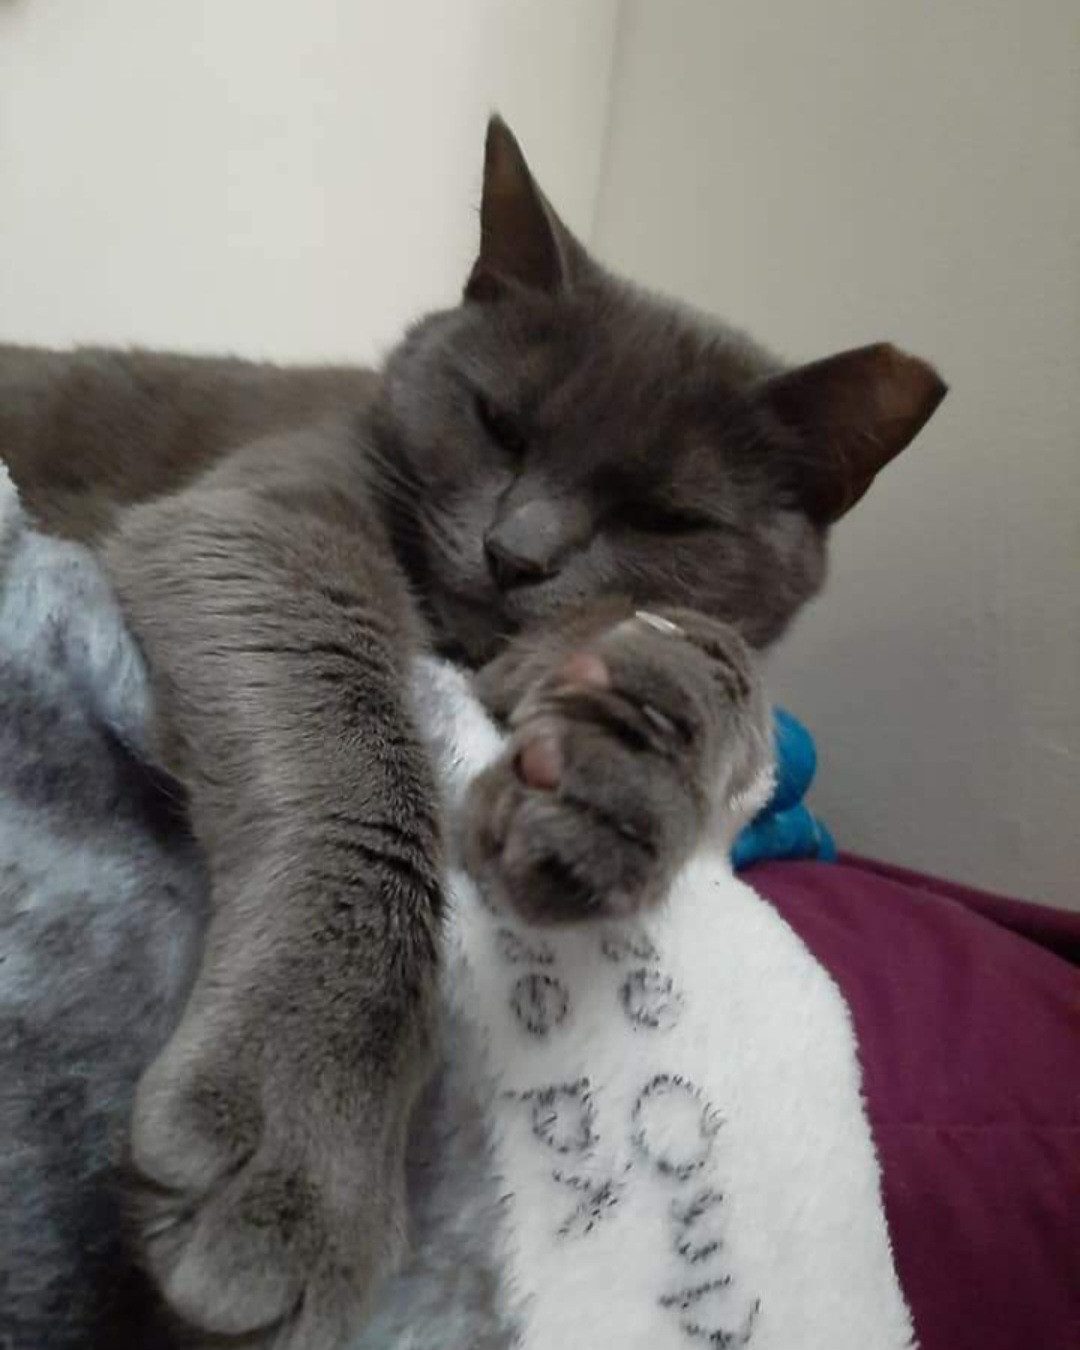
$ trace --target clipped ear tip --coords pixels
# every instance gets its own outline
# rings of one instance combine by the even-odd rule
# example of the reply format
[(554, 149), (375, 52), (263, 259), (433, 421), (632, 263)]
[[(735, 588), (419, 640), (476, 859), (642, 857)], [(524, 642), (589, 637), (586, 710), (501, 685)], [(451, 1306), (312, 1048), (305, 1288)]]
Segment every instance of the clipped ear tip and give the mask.
[(891, 343), (880, 343), (869, 349), (883, 413), (886, 417), (894, 416), (911, 423), (911, 436), (927, 422), (947, 394), (948, 386), (935, 367), (923, 359), (910, 354)]
[(932, 366), (927, 366), (929, 384), (927, 396), (930, 406), (929, 410), (931, 414), (940, 404), (949, 392), (949, 385), (941, 376), (939, 372)]

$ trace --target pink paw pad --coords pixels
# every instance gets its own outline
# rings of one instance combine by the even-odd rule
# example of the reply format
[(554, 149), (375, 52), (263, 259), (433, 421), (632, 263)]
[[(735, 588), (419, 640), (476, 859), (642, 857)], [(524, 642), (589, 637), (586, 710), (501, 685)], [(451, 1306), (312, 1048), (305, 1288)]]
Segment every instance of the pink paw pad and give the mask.
[[(518, 777), (527, 787), (544, 791), (553, 791), (561, 780), (564, 764), (562, 752), (558, 741), (548, 733), (524, 743), (519, 751), (515, 761), (515, 771)], [(611, 682), (609, 669), (603, 659), (593, 653), (577, 652), (570, 656), (556, 674), (556, 684), (560, 686), (588, 686), (608, 688)]]

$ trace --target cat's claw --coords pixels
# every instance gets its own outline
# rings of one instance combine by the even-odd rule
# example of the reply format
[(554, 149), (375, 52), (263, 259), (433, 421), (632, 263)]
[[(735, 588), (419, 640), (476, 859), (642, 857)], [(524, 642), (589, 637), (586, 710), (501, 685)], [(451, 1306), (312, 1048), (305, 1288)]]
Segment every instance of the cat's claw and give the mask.
[(472, 784), (461, 834), (465, 865), (494, 903), (508, 905), (536, 923), (627, 915), (659, 900), (721, 803), (749, 787), (768, 761), (768, 710), (747, 646), (729, 626), (685, 610), (642, 611), (613, 625), (531, 687), (510, 718), (512, 734), (505, 754)]

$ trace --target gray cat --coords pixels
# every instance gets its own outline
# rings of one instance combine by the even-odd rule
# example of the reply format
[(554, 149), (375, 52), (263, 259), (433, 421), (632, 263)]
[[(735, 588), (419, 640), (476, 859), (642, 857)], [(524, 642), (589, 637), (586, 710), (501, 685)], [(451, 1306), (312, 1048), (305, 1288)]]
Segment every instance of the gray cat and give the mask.
[[(0, 878), (0, 1123), (5, 1135), (0, 1170), (8, 1203), (0, 1233), (0, 1328), (9, 1347), (49, 1350), (98, 1345), (114, 1350), (170, 1350), (181, 1332), (155, 1297), (125, 1241), (124, 1131), (136, 1078), (180, 1014), (207, 916), (207, 879), (187, 831), (175, 785), (156, 779), (145, 761), (149, 706), (144, 668), (95, 558), (86, 549), (26, 531), (12, 490), (0, 476), (0, 841), (5, 862)], [(457, 1022), (457, 1001), (448, 986), (440, 1012), (438, 1071), (411, 1121), (407, 1170), (412, 1250), (403, 1270), (379, 1290), (367, 1322), (347, 1350), (509, 1350), (521, 1329), (512, 1281), (508, 1279), (505, 1199), (483, 1113), (492, 1089), (474, 1034)], [(529, 791), (524, 778), (556, 771), (544, 725), (592, 681), (649, 676), (648, 647), (695, 639), (697, 615), (634, 617), (632, 640), (610, 633), (594, 652), (533, 685), (509, 747), (471, 787), (478, 800), (465, 815), (464, 853), (480, 879), (491, 862), (500, 820), (524, 827), (525, 869), (546, 857), (545, 829), (565, 826), (555, 793)], [(746, 650), (733, 636), (722, 652), (688, 656), (698, 675), (684, 684), (705, 713), (696, 741), (701, 781), (723, 769), (726, 801), (753, 776), (766, 740), (763, 704)], [(448, 741), (447, 677), (424, 662), (415, 677), (446, 792), (461, 795), (460, 773), (446, 774), (461, 752)], [(639, 724), (632, 707), (615, 703), (610, 712), (654, 743), (653, 792), (677, 797), (683, 756), (662, 753), (673, 729), (654, 712)], [(518, 877), (502, 901), (529, 909), (574, 896), (547, 893), (551, 879), (545, 874)], [(606, 762), (579, 750), (567, 780)], [(634, 889), (614, 873), (606, 879), (605, 900)], [(609, 863), (639, 865), (646, 852), (611, 853)], [(693, 832), (692, 812), (670, 823)], [(618, 784), (603, 791), (615, 806)]]
[[(426, 318), (407, 334), (377, 381), (350, 372), (293, 372), (142, 356), (2, 353), (0, 429), (13, 474), (43, 524), (89, 538), (108, 532), (103, 558), (150, 666), (157, 712), (151, 754), (185, 790), (189, 822), (209, 872), (213, 906), (198, 973), (178, 1026), (140, 1082), (133, 1119), (131, 1160), (142, 1183), (144, 1259), (171, 1307), (198, 1330), (308, 1350), (340, 1344), (403, 1251), (405, 1132), (432, 1058), (441, 879), (440, 824), (429, 765), (407, 690), (412, 655), (428, 646), (476, 666), (490, 707), (528, 722), (538, 700), (544, 714), (535, 736), (519, 742), (481, 808), (499, 804), (499, 829), (477, 818), (473, 836), (491, 890), (521, 899), (527, 886), (537, 921), (565, 921), (604, 911), (615, 876), (621, 913), (651, 902), (706, 825), (713, 721), (743, 696), (734, 650), (771, 643), (823, 582), (827, 531), (930, 417), (945, 388), (930, 366), (881, 344), (791, 370), (718, 324), (630, 287), (597, 264), (552, 211), (505, 125), (492, 121), (486, 149), (480, 252), (459, 308)], [(641, 603), (674, 617), (689, 641), (639, 645), (620, 621)], [(289, 430), (357, 395), (358, 411), (311, 430)], [(544, 829), (522, 830), (541, 796)], [(237, 437), (275, 433), (237, 449)]]

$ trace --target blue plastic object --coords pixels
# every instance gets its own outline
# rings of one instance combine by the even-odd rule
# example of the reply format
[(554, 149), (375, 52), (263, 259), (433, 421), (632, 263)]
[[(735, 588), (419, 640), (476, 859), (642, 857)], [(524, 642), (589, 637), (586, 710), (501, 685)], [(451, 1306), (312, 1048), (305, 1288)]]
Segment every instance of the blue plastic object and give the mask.
[(777, 777), (775, 790), (766, 810), (779, 812), (785, 811), (799, 803), (805, 796), (813, 780), (817, 765), (816, 746), (808, 729), (786, 710), (777, 707), (774, 711), (774, 740), (777, 763)]
[(836, 861), (836, 847), (830, 831), (810, 811), (803, 800), (813, 780), (817, 765), (816, 747), (808, 729), (786, 710), (776, 709), (774, 715), (774, 734), (777, 762), (777, 782), (769, 803), (737, 837), (732, 852), (733, 865), (737, 871), (766, 860), (816, 859), (822, 861)]
[(742, 831), (736, 840), (731, 854), (735, 870), (741, 870), (755, 863), (771, 860), (812, 859), (835, 862), (836, 854), (835, 844), (828, 829), (814, 817), (805, 804), (801, 803), (784, 811), (764, 813)]

